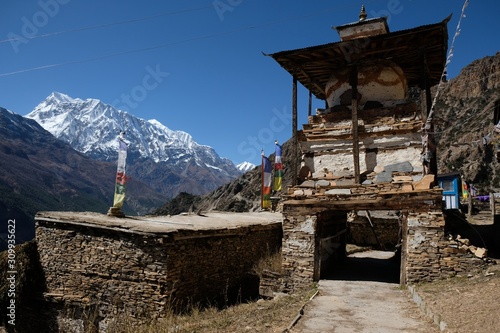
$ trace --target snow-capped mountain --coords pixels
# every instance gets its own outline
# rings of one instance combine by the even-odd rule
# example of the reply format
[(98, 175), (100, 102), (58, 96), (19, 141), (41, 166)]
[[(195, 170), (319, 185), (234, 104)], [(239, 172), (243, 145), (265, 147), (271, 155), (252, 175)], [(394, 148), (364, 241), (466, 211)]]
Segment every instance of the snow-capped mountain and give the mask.
[[(56, 138), (35, 121), (0, 107), (0, 220), (16, 219), (16, 239), (20, 242), (32, 239), (34, 235), (34, 222), (33, 218), (37, 211), (49, 210), (106, 212), (113, 201), (116, 169), (116, 163), (96, 161), (75, 150), (68, 144)], [(145, 214), (165, 203), (167, 197), (136, 179), (132, 179), (129, 186), (124, 211), (132, 215)], [(7, 223), (0, 223), (0, 252), (2, 248), (2, 235), (7, 236)]]
[(246, 162), (241, 163), (237, 165), (235, 167), (243, 173), (244, 173), (253, 169), (257, 166), (256, 165), (252, 163), (248, 162), (244, 161)]
[[(189, 133), (181, 131), (175, 131), (171, 130), (156, 120), (147, 120), (136, 117), (126, 112), (117, 109), (96, 99), (85, 99), (73, 98), (61, 93), (54, 92), (50, 95), (31, 112), (26, 117), (35, 120), (44, 128), (58, 138), (68, 143), (75, 149), (95, 159), (107, 161), (115, 161), (117, 157), (118, 134), (122, 131), (126, 131), (125, 138), (130, 142), (127, 163), (130, 169), (136, 171), (136, 176), (146, 181), (157, 182), (154, 170), (157, 166), (162, 168), (160, 173), (178, 185), (182, 183), (177, 177), (188, 179), (192, 182), (198, 179), (197, 186), (187, 186), (186, 191), (195, 194), (203, 194), (227, 182), (241, 174), (232, 161), (220, 157), (212, 147), (201, 145), (195, 142)], [(169, 184), (159, 183), (157, 188), (174, 196), (179, 188), (173, 192)]]

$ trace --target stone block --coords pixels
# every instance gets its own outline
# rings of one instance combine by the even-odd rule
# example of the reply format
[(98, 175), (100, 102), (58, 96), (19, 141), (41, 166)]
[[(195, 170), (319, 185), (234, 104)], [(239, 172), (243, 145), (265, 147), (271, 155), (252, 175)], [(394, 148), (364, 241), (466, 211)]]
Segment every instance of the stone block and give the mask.
[(487, 255), (487, 249), (483, 248), (478, 248), (474, 251), (474, 255), (479, 258), (485, 258)]
[(325, 187), (330, 186), (330, 181), (326, 180), (318, 180), (315, 184), (316, 187)]
[(431, 189), (435, 181), (435, 175), (428, 174), (430, 175), (425, 175), (420, 181), (416, 182), (413, 183), (413, 187), (417, 190)]
[(409, 192), (413, 191), (413, 185), (411, 184), (404, 184), (401, 189), (401, 190), (405, 192)]
[(305, 187), (315, 187), (315, 181), (311, 180), (307, 180), (303, 182), (300, 185), (300, 186)]
[(330, 195), (349, 195), (351, 194), (351, 190), (349, 189), (332, 189), (325, 191), (325, 194)]
[(405, 162), (397, 163), (389, 165), (387, 165), (384, 167), (384, 171), (390, 173), (388, 174), (392, 174), (392, 172), (411, 172), (414, 170), (413, 167), (410, 162), (406, 161)]
[(389, 172), (385, 171), (378, 174), (377, 175), (374, 181), (376, 183), (380, 183), (391, 182), (392, 178), (392, 174)]
[(295, 196), (300, 196), (304, 195), (304, 191), (302, 190), (295, 190), (293, 194)]

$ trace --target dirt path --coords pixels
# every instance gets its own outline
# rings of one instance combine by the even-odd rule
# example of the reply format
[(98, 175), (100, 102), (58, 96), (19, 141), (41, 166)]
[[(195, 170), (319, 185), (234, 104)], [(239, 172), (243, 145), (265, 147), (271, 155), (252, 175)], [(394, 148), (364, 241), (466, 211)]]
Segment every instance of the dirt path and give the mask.
[[(427, 319), (423, 317), (420, 311), (410, 298), (407, 291), (399, 289), (399, 283), (387, 282), (388, 278), (384, 273), (391, 272), (388, 266), (396, 265), (387, 260), (387, 252), (370, 251), (370, 252), (352, 256), (351, 263), (346, 266), (350, 269), (339, 272), (339, 276), (346, 277), (350, 276), (359, 278), (350, 280), (339, 279), (333, 280), (321, 280), (319, 284), (319, 293), (310, 303), (306, 305), (304, 314), (292, 331), (296, 333), (327, 333), (331, 332), (340, 333), (429, 333), (438, 332), (437, 328)], [(364, 281), (358, 276), (360, 268), (364, 270), (364, 277), (378, 277), (373, 281)], [(366, 261), (360, 264), (361, 256), (370, 256), (376, 261)]]

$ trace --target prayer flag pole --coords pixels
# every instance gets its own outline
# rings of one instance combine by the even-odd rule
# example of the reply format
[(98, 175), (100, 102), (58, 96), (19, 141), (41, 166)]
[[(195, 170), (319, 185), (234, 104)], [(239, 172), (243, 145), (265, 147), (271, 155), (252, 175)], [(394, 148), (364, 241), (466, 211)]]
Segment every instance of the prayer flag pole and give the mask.
[(271, 206), (270, 195), (271, 197), (272, 170), (271, 161), (265, 156), (262, 150), (262, 182), (261, 201), (261, 205), (262, 209), (269, 209)]
[(110, 207), (108, 214), (110, 216), (124, 217), (126, 215), (120, 210), (123, 206), (125, 200), (126, 186), (127, 179), (125, 171), (126, 161), (128, 145), (124, 138), (125, 132), (121, 131), (119, 138), (119, 146), (116, 178), (115, 185), (114, 200), (113, 207)]
[(274, 179), (274, 190), (277, 191), (281, 191), (282, 187), (283, 170), (282, 157), (282, 147), (276, 139), (275, 144), (275, 150)]

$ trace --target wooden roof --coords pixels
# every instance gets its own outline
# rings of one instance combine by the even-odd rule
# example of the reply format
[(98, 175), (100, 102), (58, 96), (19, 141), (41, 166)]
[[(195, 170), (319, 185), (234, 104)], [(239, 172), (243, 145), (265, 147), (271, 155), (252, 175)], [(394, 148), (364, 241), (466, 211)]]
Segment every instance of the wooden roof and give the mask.
[(398, 64), (405, 74), (409, 86), (419, 86), (423, 88), (422, 72), (425, 67), (431, 87), (440, 81), (445, 66), (448, 40), (447, 24), (451, 18), (451, 15), (439, 23), (426, 25), (410, 29), (374, 36), (285, 51), (269, 54), (276, 61), (319, 99), (325, 99), (324, 88), (335, 71), (344, 70), (346, 66), (361, 65), (375, 63), (382, 60), (391, 60)]

